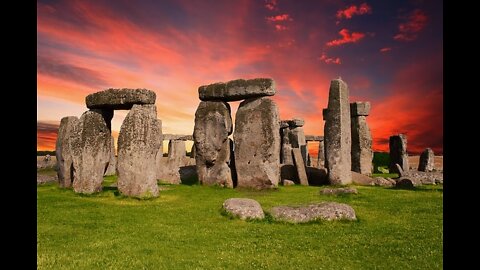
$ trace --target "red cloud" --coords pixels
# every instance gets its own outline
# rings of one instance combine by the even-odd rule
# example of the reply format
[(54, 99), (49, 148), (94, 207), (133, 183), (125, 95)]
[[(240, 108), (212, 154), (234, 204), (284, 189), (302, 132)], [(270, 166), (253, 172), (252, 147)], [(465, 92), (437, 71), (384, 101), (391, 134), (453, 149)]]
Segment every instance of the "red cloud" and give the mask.
[(339, 57), (333, 58), (334, 57), (329, 57), (324, 53), (322, 53), (322, 54), (318, 59), (326, 63), (327, 64), (341, 64), (341, 61)]
[(339, 46), (343, 44), (350, 43), (354, 43), (359, 41), (365, 37), (365, 33), (356, 32), (352, 32), (351, 34), (349, 30), (344, 28), (345, 29), (340, 30), (339, 34), (343, 37), (340, 39), (333, 40), (327, 43), (326, 45), (330, 47), (333, 46)]
[(350, 19), (355, 15), (371, 14), (372, 10), (370, 6), (366, 3), (364, 3), (359, 6), (353, 5), (352, 5), (348, 7), (343, 10), (338, 10), (336, 16), (339, 19), (345, 18), (346, 19)]
[(288, 29), (286, 26), (277, 24), (276, 26), (275, 24), (275, 29), (278, 31), (282, 31)]
[(265, 2), (265, 6), (267, 9), (272, 11), (277, 9), (277, 0), (266, 0)]
[(382, 48), (381, 47), (380, 52), (384, 53), (385, 52), (391, 51), (393, 49), (389, 47), (384, 47), (386, 48)]
[(280, 14), (282, 15), (270, 16), (272, 17), (267, 17), (267, 21), (273, 22), (284, 21), (291, 21), (293, 20), (290, 16), (289, 14)]
[(407, 18), (407, 22), (399, 24), (399, 33), (393, 37), (395, 40), (402, 41), (413, 41), (418, 37), (418, 33), (423, 30), (426, 25), (428, 19), (425, 13), (419, 9), (415, 9)]

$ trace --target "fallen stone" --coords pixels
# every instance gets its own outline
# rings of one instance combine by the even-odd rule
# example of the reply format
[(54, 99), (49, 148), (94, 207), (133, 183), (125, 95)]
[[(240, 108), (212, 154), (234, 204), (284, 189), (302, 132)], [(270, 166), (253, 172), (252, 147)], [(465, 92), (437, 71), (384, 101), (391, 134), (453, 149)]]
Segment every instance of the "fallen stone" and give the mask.
[(234, 216), (234, 217), (238, 217), (242, 220), (253, 219), (264, 219), (265, 215), (261, 206), (258, 202), (252, 199), (242, 198), (231, 198), (226, 200), (223, 204), (223, 209), (228, 213)]
[(195, 115), (195, 123), (193, 136), (195, 148), (195, 158), (198, 177), (201, 184), (206, 185), (220, 185), (218, 186), (233, 188), (234, 185), (231, 170), (229, 164), (231, 157), (230, 141), (228, 137), (231, 133), (233, 128), (230, 112), (230, 107), (228, 103), (215, 101), (201, 101), (197, 109)]
[(430, 148), (426, 148), (422, 153), (419, 160), (418, 171), (430, 172), (434, 170), (435, 168), (434, 160), (435, 158), (433, 150)]
[(375, 177), (374, 180), (373, 184), (376, 186), (380, 186), (391, 187), (396, 185), (396, 182), (394, 180), (390, 179), (390, 180), (385, 178), (379, 177)]
[(226, 83), (221, 82), (208, 85), (200, 86), (198, 90), (200, 100), (205, 101), (238, 101), (246, 99), (267, 96), (273, 96), (275, 93), (275, 83), (273, 79), (267, 78), (258, 78), (246, 80), (243, 79), (233, 80)]
[(396, 187), (398, 188), (402, 188), (409, 189), (413, 188), (419, 185), (417, 182), (411, 179), (403, 177), (401, 177), (396, 183)]
[(145, 89), (129, 89), (125, 88), (121, 89), (115, 89), (111, 88), (109, 89), (91, 94), (86, 97), (86, 104), (89, 109), (100, 109), (123, 110), (127, 110), (131, 109), (134, 104), (154, 104), (156, 99), (156, 95), (153, 91)]
[(306, 169), (308, 178), (308, 182), (310, 186), (312, 186), (327, 185), (328, 183), (327, 172), (325, 168), (321, 168), (309, 167), (307, 165)]
[(352, 177), (352, 181), (354, 184), (361, 185), (366, 185), (368, 186), (375, 185), (374, 179), (370, 177), (356, 172), (353, 172), (351, 173)]
[(295, 184), (295, 182), (291, 180), (285, 179), (283, 181), (283, 185), (286, 186), (296, 185)]
[(327, 117), (324, 130), (325, 134), (325, 150), (326, 160), (325, 164), (328, 170), (328, 178), (331, 185), (344, 185), (352, 182), (351, 165), (351, 122), (350, 113), (349, 92), (347, 84), (340, 79), (333, 79), (331, 83), (329, 91), (328, 110)]
[(402, 176), (412, 179), (416, 182), (423, 184), (429, 184), (433, 185), (441, 183), (443, 183), (443, 172), (437, 171), (427, 172), (410, 170)]
[(284, 221), (294, 223), (304, 223), (316, 220), (324, 220), (328, 221), (339, 220), (356, 220), (356, 215), (354, 209), (350, 206), (346, 204), (339, 203), (333, 202), (321, 202), (323, 203), (312, 204), (305, 206), (292, 207), (290, 206), (283, 206), (273, 207), (271, 210), (271, 214), (275, 220), (280, 221)]
[(46, 175), (38, 174), (37, 172), (37, 185), (40, 185), (50, 183), (57, 182), (58, 180), (57, 176), (52, 175)]
[(235, 149), (234, 153), (235, 157), (235, 164), (237, 175), (238, 186), (258, 189), (273, 188), (278, 186), (280, 175), (280, 148), (279, 115), (278, 108), (274, 101), (266, 97), (259, 98), (247, 99), (240, 104), (236, 114), (234, 137)]
[(357, 189), (353, 188), (325, 188), (321, 190), (320, 189), (320, 194), (326, 195), (330, 195), (347, 194), (358, 194), (358, 193)]
[(161, 127), (157, 117), (156, 105), (134, 105), (123, 121), (118, 138), (118, 158), (117, 162), (118, 182), (118, 189), (123, 195), (142, 198), (157, 197), (159, 193), (157, 182), (157, 167), (156, 160), (157, 154), (160, 148), (162, 136)]
[[(73, 136), (72, 132), (75, 126), (79, 124), (79, 119), (73, 115), (68, 117), (63, 117), (61, 120), (58, 132), (56, 143), (56, 158), (58, 171), (57, 172), (60, 187), (68, 188), (72, 186), (72, 183), (74, 179), (74, 172), (72, 151), (70, 141)], [(49, 161), (46, 162), (48, 165)]]

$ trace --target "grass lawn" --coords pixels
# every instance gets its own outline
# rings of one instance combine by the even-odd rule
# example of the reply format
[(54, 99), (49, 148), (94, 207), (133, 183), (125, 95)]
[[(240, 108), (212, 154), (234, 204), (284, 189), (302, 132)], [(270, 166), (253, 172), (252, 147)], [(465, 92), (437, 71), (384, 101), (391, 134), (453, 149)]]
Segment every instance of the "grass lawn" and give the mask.
[[(87, 196), (78, 195), (71, 190), (59, 189), (56, 183), (37, 186), (37, 269), (443, 269), (443, 185), (425, 187), (414, 190), (404, 190), (378, 187), (356, 186), (360, 194), (337, 196), (318, 195), (321, 187), (288, 186), (274, 191), (257, 192), (190, 185), (164, 185), (159, 198), (148, 200), (126, 198), (118, 194), (117, 189), (108, 186), (116, 181), (116, 177), (106, 177), (104, 191), (97, 195)], [(349, 204), (356, 210), (358, 222), (319, 222), (297, 225), (267, 221), (242, 221), (221, 215), (221, 206), (224, 200), (233, 197), (246, 197), (259, 201), (265, 211), (276, 205), (329, 201), (335, 201)]]

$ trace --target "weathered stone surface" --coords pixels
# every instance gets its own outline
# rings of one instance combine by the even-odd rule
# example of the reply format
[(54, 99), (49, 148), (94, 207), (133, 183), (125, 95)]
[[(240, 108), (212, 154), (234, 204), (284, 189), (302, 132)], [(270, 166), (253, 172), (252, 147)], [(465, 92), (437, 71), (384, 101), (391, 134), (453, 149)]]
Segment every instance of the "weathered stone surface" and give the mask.
[[(73, 115), (68, 117), (63, 117), (61, 120), (58, 132), (56, 143), (56, 149), (57, 173), (60, 187), (71, 187), (74, 177), (73, 157), (70, 142), (73, 135), (72, 132), (75, 125), (78, 125), (79, 119)], [(48, 164), (49, 161), (45, 162)]]
[(48, 183), (56, 182), (58, 181), (58, 177), (54, 175), (46, 175), (38, 174), (37, 172), (37, 185), (47, 184)]
[(404, 172), (401, 166), (397, 163), (395, 164), (395, 168), (393, 172), (394, 173), (398, 173), (400, 177), (404, 175)]
[(299, 180), (301, 185), (308, 185), (308, 177), (307, 177), (305, 164), (303, 163), (303, 159), (299, 148), (293, 148), (292, 151), (294, 160), (294, 164), (296, 168), (298, 177)]
[(320, 189), (320, 194), (326, 195), (330, 195), (347, 194), (358, 194), (358, 192), (356, 188), (325, 188), (321, 190)]
[(134, 105), (123, 121), (118, 138), (118, 161), (117, 165), (118, 179), (118, 190), (124, 195), (136, 197), (154, 197), (158, 196), (157, 175), (157, 167), (156, 160), (157, 154), (160, 148), (162, 136), (161, 127), (157, 118), (156, 105)]
[(244, 198), (231, 198), (226, 200), (223, 204), (223, 208), (226, 212), (243, 220), (250, 219), (264, 219), (265, 215), (261, 206), (258, 202), (252, 199)]
[(96, 110), (91, 110), (83, 113), (78, 123), (74, 125), (71, 133), (70, 144), (70, 148), (72, 152), (74, 172), (73, 188), (75, 192), (89, 194), (101, 191), (104, 174), (110, 159), (111, 143), (111, 134), (103, 117), (100, 111)]
[(126, 110), (131, 109), (134, 104), (154, 104), (156, 99), (156, 95), (153, 91), (146, 89), (129, 89), (125, 88), (121, 89), (115, 89), (111, 88), (109, 89), (91, 94), (86, 97), (86, 104), (89, 109), (103, 109), (122, 110)]
[(350, 206), (346, 204), (339, 203), (333, 202), (321, 202), (323, 203), (312, 204), (305, 206), (294, 207), (288, 206), (280, 206), (271, 208), (271, 213), (274, 218), (279, 221), (283, 221), (295, 223), (303, 223), (319, 219), (322, 220), (332, 221), (333, 220), (356, 220), (356, 215), (354, 209)]
[(374, 179), (368, 176), (355, 172), (351, 172), (352, 181), (354, 184), (361, 185), (374, 185)]
[(282, 147), (282, 156), (283, 164), (288, 165), (292, 165), (294, 164), (293, 160), (292, 151), (293, 148), (292, 148), (291, 144), (283, 144)]
[(324, 168), (325, 168), (325, 152), (324, 141), (320, 141), (319, 143), (319, 147), (317, 159), (317, 168), (321, 169)]
[(403, 176), (413, 180), (418, 183), (425, 184), (431, 184), (433, 185), (443, 183), (443, 172), (437, 171), (427, 172), (410, 170), (406, 173)]
[(408, 156), (407, 149), (407, 139), (406, 135), (402, 134), (397, 134), (399, 135), (394, 135), (389, 138), (390, 161), (389, 168), (391, 172), (396, 172), (398, 171), (395, 164), (399, 164), (403, 171), (406, 172), (409, 170)]
[(328, 178), (331, 184), (348, 184), (352, 182), (351, 167), (351, 122), (350, 115), (349, 92), (347, 84), (340, 79), (333, 79), (331, 83), (329, 91), (328, 112), (324, 130), (325, 134), (325, 150), (326, 160), (325, 164), (328, 170)]
[[(372, 142), (372, 138), (371, 133), (366, 120), (366, 116), (351, 116), (351, 134), (352, 140), (351, 159), (352, 165), (351, 170), (359, 173), (367, 175), (371, 175), (373, 168), (372, 160), (373, 160)], [(359, 104), (368, 104), (369, 108), (369, 102), (356, 102), (351, 104), (351, 106), (357, 108), (361, 105), (353, 106), (352, 105)]]
[(279, 125), (280, 123), (280, 129), (288, 128), (289, 127), (289, 123), (287, 122), (290, 120), (280, 120)]
[(306, 164), (307, 160), (307, 144), (305, 138), (304, 130), (303, 127), (294, 127), (290, 126), (290, 129), (288, 133), (289, 135), (289, 141), (293, 149), (294, 148), (299, 148), (303, 159), (304, 164)]
[(373, 184), (376, 186), (382, 186), (391, 187), (396, 185), (396, 183), (393, 179), (380, 177), (375, 177), (374, 180)]
[(209, 185), (217, 185), (225, 187), (233, 188), (233, 182), (231, 170), (229, 166), (231, 149), (228, 136), (232, 131), (232, 122), (230, 112), (230, 107), (226, 102), (210, 101), (201, 101), (195, 114), (195, 123), (193, 136), (196, 151), (195, 155), (196, 167), (200, 184)]
[(170, 140), (168, 146), (168, 155), (166, 161), (162, 165), (158, 167), (157, 177), (162, 183), (175, 184), (180, 184), (181, 182), (180, 168), (185, 164), (186, 151), (185, 142), (181, 140)]
[(226, 83), (221, 82), (208, 85), (200, 86), (198, 90), (200, 100), (205, 101), (211, 101), (215, 100), (220, 101), (239, 101), (244, 99), (267, 96), (272, 96), (276, 93), (274, 80), (269, 78), (258, 78), (246, 80), (243, 79), (233, 80)]
[(189, 135), (173, 134), (163, 134), (163, 140), (176, 140), (189, 141), (193, 141), (193, 135)]
[(289, 127), (292, 128), (299, 127), (303, 127), (305, 123), (304, 119), (300, 118), (294, 118), (290, 120), (288, 120)]
[(286, 164), (293, 165), (293, 160), (292, 153), (291, 151), (292, 147), (290, 143), (290, 137), (289, 133), (290, 131), (288, 123), (288, 120), (281, 120), (280, 123), (281, 148), (280, 157), (280, 163), (282, 164)]
[(350, 104), (350, 108), (351, 114), (352, 117), (359, 116), (368, 116), (371, 108), (370, 102), (355, 102)]
[(191, 148), (190, 154), (190, 158), (193, 158), (194, 160), (196, 153), (196, 148), (194, 143)]
[(235, 149), (235, 160), (238, 182), (238, 186), (254, 188), (258, 189), (271, 188), (278, 186), (280, 174), (280, 154), (279, 114), (278, 108), (274, 101), (267, 97), (248, 99), (242, 102), (237, 111), (236, 116), (234, 137)]
[(323, 136), (315, 135), (305, 135), (305, 139), (307, 142), (310, 141), (323, 141), (324, 139), (324, 137)]
[(433, 150), (430, 148), (426, 148), (422, 153), (419, 160), (418, 171), (430, 172), (434, 170), (435, 169), (434, 165), (434, 160), (435, 158)]
[(114, 139), (112, 135), (111, 140), (111, 145), (110, 158), (107, 169), (106, 170), (103, 176), (114, 175), (116, 174), (116, 167), (117, 159), (115, 154), (116, 152), (115, 150)]
[(413, 179), (404, 177), (401, 177), (396, 183), (396, 187), (399, 188), (403, 188), (410, 189), (418, 186), (422, 184), (418, 182)]
[(286, 186), (290, 186), (295, 185), (295, 182), (291, 180), (285, 179), (283, 181), (283, 185)]
[(37, 156), (37, 169), (50, 168), (54, 168), (56, 171), (58, 167), (57, 160), (56, 156), (51, 156), (49, 160), (45, 159), (45, 156)]

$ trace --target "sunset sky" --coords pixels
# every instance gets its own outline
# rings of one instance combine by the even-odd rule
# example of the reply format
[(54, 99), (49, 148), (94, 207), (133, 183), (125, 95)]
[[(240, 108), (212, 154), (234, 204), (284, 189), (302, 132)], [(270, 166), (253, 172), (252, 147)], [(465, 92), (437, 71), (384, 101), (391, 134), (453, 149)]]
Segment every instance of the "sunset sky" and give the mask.
[[(86, 110), (85, 95), (109, 88), (146, 88), (156, 92), (158, 117), (163, 123), (163, 133), (192, 134), (195, 111), (198, 105), (198, 86), (241, 78), (270, 77), (275, 80), (277, 93), (273, 98), (278, 104), (281, 118), (302, 117), (306, 123), (304, 127), (306, 134), (323, 135), (322, 108), (327, 107), (329, 83), (332, 79), (340, 77), (349, 85), (351, 101), (371, 101), (372, 109), (367, 119), (372, 132), (375, 151), (388, 151), (388, 137), (401, 132), (408, 136), (408, 152), (415, 155), (430, 146), (437, 155), (443, 151), (443, 1), (413, 1), (258, 0), (219, 1), (215, 0), (130, 1), (126, 0), (97, 1), (37, 1), (37, 150), (54, 150), (57, 131), (61, 118), (65, 116), (80, 116)], [(111, 127), (117, 137), (121, 124), (128, 111), (115, 111)], [(231, 102), (233, 117), (240, 102)]]

